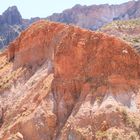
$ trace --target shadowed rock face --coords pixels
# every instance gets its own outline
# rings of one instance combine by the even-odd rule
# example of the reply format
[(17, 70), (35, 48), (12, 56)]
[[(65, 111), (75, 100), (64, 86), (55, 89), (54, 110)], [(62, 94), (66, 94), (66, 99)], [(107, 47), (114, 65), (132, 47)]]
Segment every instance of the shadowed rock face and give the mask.
[(22, 25), (22, 18), (16, 6), (12, 6), (14, 7), (9, 7), (0, 17), (0, 49), (9, 44), (9, 42), (13, 41), (20, 33), (23, 30)]
[(22, 24), (22, 18), (16, 6), (12, 6), (14, 7), (9, 7), (2, 15), (0, 18), (0, 24), (2, 24), (15, 25), (15, 24), (18, 25)]
[[(128, 19), (126, 20), (130, 19), (139, 18), (140, 16), (140, 7), (139, 9), (140, 5), (140, 0), (137, 1), (136, 0), (133, 6), (133, 8), (127, 10), (127, 12), (118, 17), (117, 21), (118, 20), (123, 19)], [(134, 2), (134, 1), (133, 0), (133, 2)]]
[(4, 114), (3, 121), (0, 132), (0, 139), (5, 140), (9, 138), (17, 137), (17, 134), (25, 140), (75, 140), (80, 140), (84, 139), (89, 140), (106, 138), (113, 137), (114, 133), (118, 134), (117, 138), (128, 139), (134, 133), (139, 140), (139, 126), (134, 124), (138, 124), (140, 116), (139, 112), (140, 108), (139, 80), (140, 76), (140, 57), (133, 51), (129, 45), (116, 38), (100, 33), (85, 30), (72, 26), (53, 22), (42, 21), (35, 23), (21, 34), (15, 41), (10, 44), (8, 49), (4, 54), (0, 54), (0, 63), (2, 67), (0, 69), (0, 94), (0, 99)]
[(4, 11), (2, 15), (0, 15), (0, 49), (3, 49), (4, 48), (18, 36), (21, 32), (23, 30), (27, 27), (32, 23), (36, 21), (37, 20), (39, 20), (39, 18), (32, 18), (29, 20), (22, 19), (22, 17), (16, 6), (11, 6), (13, 7), (9, 7), (5, 12)]

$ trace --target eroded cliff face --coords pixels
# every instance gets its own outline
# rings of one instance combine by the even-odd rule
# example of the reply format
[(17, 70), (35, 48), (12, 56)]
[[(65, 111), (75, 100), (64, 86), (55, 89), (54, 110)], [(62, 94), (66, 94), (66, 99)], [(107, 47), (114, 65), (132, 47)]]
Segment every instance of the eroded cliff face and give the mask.
[[(0, 56), (2, 61), (0, 63), (4, 65), (0, 70), (1, 84), (0, 96), (2, 111), (5, 115), (1, 115), (2, 120), (1, 123), (0, 138), (3, 140), (13, 139), (36, 140), (80, 140), (84, 139), (91, 140), (112, 139), (115, 137), (122, 139), (130, 139), (134, 136), (139, 139), (140, 126), (139, 121), (140, 116), (139, 112), (140, 108), (139, 100), (140, 96), (139, 92), (140, 62), (139, 56), (133, 51), (129, 45), (118, 39), (104, 34), (85, 30), (73, 26), (57, 23), (45, 21), (39, 21), (20, 34), (22, 35), (12, 43), (11, 43), (7, 51)], [(8, 87), (4, 86), (5, 79), (8, 79)], [(5, 75), (9, 76), (9, 80)]]
[(109, 23), (113, 21), (114, 20), (121, 20), (132, 19), (140, 17), (140, 2), (139, 0), (137, 1), (129, 1), (125, 3), (118, 5), (110, 5), (106, 4), (96, 5), (89, 5), (91, 6), (82, 5), (78, 4), (73, 7), (69, 9), (64, 10), (62, 13), (55, 13), (48, 17), (46, 18), (52, 21), (62, 22), (79, 26), (83, 28), (91, 29), (92, 30), (96, 30)]

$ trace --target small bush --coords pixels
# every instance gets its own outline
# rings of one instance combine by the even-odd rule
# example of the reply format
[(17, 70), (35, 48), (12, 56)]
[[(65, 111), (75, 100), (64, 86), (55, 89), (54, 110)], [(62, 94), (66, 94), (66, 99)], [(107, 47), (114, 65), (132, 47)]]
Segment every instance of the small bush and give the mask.
[(132, 40), (137, 43), (139, 43), (139, 39), (135, 38)]
[(96, 138), (99, 139), (104, 139), (102, 138), (106, 139), (105, 138), (107, 139), (108, 138), (107, 133), (106, 131), (97, 131), (96, 134)]
[(139, 136), (135, 133), (137, 132), (131, 132), (128, 139), (131, 140), (139, 140)]

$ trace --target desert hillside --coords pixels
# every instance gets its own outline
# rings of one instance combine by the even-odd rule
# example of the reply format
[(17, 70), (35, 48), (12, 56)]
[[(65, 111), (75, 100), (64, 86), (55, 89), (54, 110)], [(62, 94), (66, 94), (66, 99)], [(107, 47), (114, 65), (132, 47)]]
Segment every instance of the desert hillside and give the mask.
[(119, 39), (102, 33), (86, 30), (70, 25), (42, 20), (33, 24), (29, 28), (22, 32), (20, 36), (13, 42), (9, 46), (7, 50), (0, 54), (0, 128), (0, 139), (3, 140), (104, 140), (113, 140), (117, 139), (122, 140), (140, 140), (140, 95), (139, 91), (140, 87), (140, 59), (139, 54), (134, 51), (131, 46)]
[(119, 21), (114, 21), (111, 23), (105, 26), (104, 26), (100, 29), (98, 30), (104, 32), (110, 35), (113, 35), (122, 39), (130, 44), (134, 49), (135, 50), (137, 51), (135, 52), (140, 52), (140, 20), (139, 18), (137, 19), (125, 20), (121, 21), (117, 20)]

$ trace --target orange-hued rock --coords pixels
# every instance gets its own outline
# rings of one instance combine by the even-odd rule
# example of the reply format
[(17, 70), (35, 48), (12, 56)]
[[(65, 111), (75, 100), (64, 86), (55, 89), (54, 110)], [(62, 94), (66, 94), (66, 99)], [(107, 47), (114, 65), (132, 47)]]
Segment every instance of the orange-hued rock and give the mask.
[[(25, 140), (80, 140), (84, 139), (89, 140), (100, 140), (104, 137), (109, 137), (108, 133), (112, 135), (117, 132), (119, 137), (127, 139), (130, 137), (131, 132), (137, 133), (137, 138), (139, 138), (139, 128), (133, 124), (137, 124), (140, 117), (139, 111), (140, 109), (137, 101), (139, 96), (140, 60), (139, 56), (135, 53), (129, 45), (116, 38), (104, 34), (81, 29), (74, 26), (51, 22), (42, 20), (34, 24), (22, 33), (16, 40), (9, 45), (7, 52), (7, 58), (9, 61), (0, 71), (0, 75), (3, 81), (6, 73), (2, 72), (11, 69), (13, 74), (9, 79), (9, 88), (3, 88), (0, 98), (4, 114), (4, 121), (1, 127), (0, 134), (0, 139), (7, 140), (19, 134)], [(6, 61), (3, 55), (4, 58), (2, 64)], [(130, 122), (127, 123), (128, 117)], [(8, 68), (8, 64), (12, 64)], [(12, 82), (15, 78), (16, 82)], [(134, 123), (130, 123), (132, 119)]]

